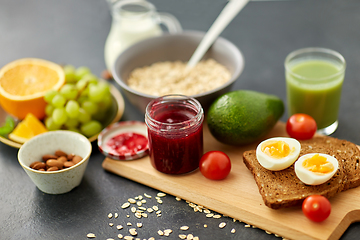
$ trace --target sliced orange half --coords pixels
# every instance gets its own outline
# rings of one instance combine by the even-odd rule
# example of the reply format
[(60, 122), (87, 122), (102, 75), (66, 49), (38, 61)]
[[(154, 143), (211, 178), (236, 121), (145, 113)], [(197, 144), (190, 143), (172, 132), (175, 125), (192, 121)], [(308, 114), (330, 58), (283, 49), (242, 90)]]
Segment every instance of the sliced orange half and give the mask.
[(24, 119), (27, 114), (31, 113), (39, 119), (43, 119), (45, 115), (45, 108), (46, 104), (43, 98), (44, 94), (49, 90), (53, 89), (58, 90), (65, 82), (65, 75), (62, 67), (55, 63), (45, 60), (33, 58), (26, 58), (14, 61), (6, 65), (0, 69), (0, 104), (5, 111), (17, 118)]
[(43, 123), (36, 117), (32, 114), (31, 113), (27, 114), (23, 121), (20, 122), (15, 128), (8, 136), (11, 140), (21, 143), (23, 143), (35, 136), (42, 133), (47, 132), (47, 130)]

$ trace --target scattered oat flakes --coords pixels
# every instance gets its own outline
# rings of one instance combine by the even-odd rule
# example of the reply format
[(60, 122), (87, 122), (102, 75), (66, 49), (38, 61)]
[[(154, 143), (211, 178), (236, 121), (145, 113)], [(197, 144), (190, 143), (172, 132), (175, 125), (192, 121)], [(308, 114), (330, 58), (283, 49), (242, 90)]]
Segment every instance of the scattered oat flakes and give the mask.
[(186, 239), (189, 240), (193, 240), (194, 236), (192, 234), (188, 234)]
[(184, 230), (184, 231), (189, 229), (189, 227), (187, 226), (184, 226), (180, 227), (180, 230)]
[(120, 240), (121, 238), (122, 240), (123, 236), (122, 234), (118, 234), (117, 236)]
[(136, 236), (137, 234), (136, 228), (131, 228), (130, 227), (129, 232), (131, 235)]
[(166, 193), (161, 192), (157, 193), (157, 196), (160, 197), (165, 197), (167, 195), (165, 194)]
[(130, 204), (131, 203), (127, 202), (125, 203), (120, 207), (124, 209), (130, 206)]
[(219, 228), (223, 228), (227, 225), (226, 224), (225, 222), (221, 222), (219, 225)]
[(237, 231), (234, 229), (235, 228), (231, 229), (231, 233), (235, 233)]
[(128, 221), (127, 226), (131, 226), (133, 225), (129, 222)]
[(148, 198), (152, 198), (151, 195), (144, 193), (144, 196)]
[(141, 203), (145, 204), (146, 203), (146, 199), (142, 199), (141, 202)]
[(88, 233), (87, 236), (89, 238), (96, 238), (96, 237), (94, 233)]
[(205, 217), (208, 217), (209, 218), (214, 216), (214, 214), (210, 213), (205, 215), (207, 216)]
[(266, 230), (265, 232), (270, 235), (273, 234), (271, 232)]
[(133, 240), (135, 238), (131, 236), (125, 236), (124, 239), (127, 240)]
[(200, 237), (196, 236), (192, 239), (195, 240), (199, 240), (199, 238)]
[(154, 211), (152, 208), (148, 208), (147, 211), (150, 213)]
[(161, 210), (159, 210), (155, 212), (157, 213), (155, 214), (160, 214), (161, 212)]
[(131, 207), (131, 212), (135, 213), (136, 211), (136, 207)]
[(147, 240), (155, 240), (155, 238), (153, 237), (151, 237)]
[(118, 218), (118, 213), (115, 213), (114, 216), (116, 218)]
[(181, 198), (179, 197), (174, 198), (177, 200), (175, 201), (181, 201)]
[(233, 218), (233, 222), (236, 222), (236, 220), (237, 219)]
[(146, 211), (147, 209), (146, 208), (141, 206), (142, 207), (139, 207), (137, 208), (143, 211)]
[(135, 214), (135, 218), (136, 217), (140, 219), (142, 217), (141, 213), (136, 212)]
[(215, 215), (212, 217), (218, 219), (221, 218), (221, 215), (217, 215), (219, 214)]
[(204, 209), (204, 213), (208, 214), (211, 213), (210, 210), (206, 209)]
[(247, 224), (243, 227), (250, 228), (252, 226), (248, 224)]
[(128, 201), (129, 203), (134, 204), (136, 203), (136, 200), (132, 198), (129, 198)]
[(111, 213), (110, 214), (109, 212), (108, 217), (110, 220), (113, 216), (113, 214)]
[(136, 203), (138, 206), (142, 206), (142, 202), (141, 201), (137, 201)]
[(144, 225), (141, 223), (137, 223), (137, 227), (140, 228)]
[(158, 235), (163, 236), (164, 235), (163, 231), (159, 230), (158, 229), (158, 233), (157, 231)]
[(129, 216), (131, 215), (126, 215), (127, 218), (131, 217)]
[(157, 214), (157, 217), (161, 217), (162, 214)]
[(157, 207), (156, 205), (152, 207), (154, 211), (155, 211), (159, 210), (158, 205)]
[(123, 229), (123, 226), (121, 225), (117, 225), (116, 229), (117, 228), (119, 230)]
[(115, 240), (112, 238), (107, 238), (109, 239), (105, 239), (108, 240)]
[(161, 204), (164, 202), (160, 199), (156, 201), (160, 204)]
[(115, 225), (113, 223), (109, 223), (109, 226), (112, 227)]
[(187, 236), (185, 234), (182, 234), (178, 235), (180, 239), (186, 239)]
[(172, 232), (172, 230), (170, 229), (165, 229), (164, 232), (164, 236), (169, 236)]
[(204, 224), (204, 228), (207, 228), (207, 224)]

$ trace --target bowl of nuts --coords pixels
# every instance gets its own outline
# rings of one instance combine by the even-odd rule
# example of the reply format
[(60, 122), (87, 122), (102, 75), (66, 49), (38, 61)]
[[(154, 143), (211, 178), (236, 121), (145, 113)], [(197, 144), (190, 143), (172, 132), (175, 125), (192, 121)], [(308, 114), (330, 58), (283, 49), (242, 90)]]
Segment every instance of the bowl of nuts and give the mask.
[(18, 154), (18, 160), (20, 164), (30, 178), (38, 188), (40, 191), (50, 194), (60, 194), (68, 192), (80, 184), (86, 169), (92, 150), (92, 146), (89, 140), (81, 134), (75, 132), (63, 130), (56, 131), (50, 131), (36, 136), (32, 138), (20, 147)]
[(179, 94), (189, 96), (197, 99), (201, 104), (205, 111), (216, 98), (229, 91), (242, 72), (244, 67), (244, 59), (240, 50), (231, 42), (219, 36), (198, 64), (190, 69), (185, 66), (191, 57), (204, 36), (206, 32), (192, 31), (185, 31), (181, 33), (166, 34), (156, 37), (145, 39), (129, 47), (117, 57), (112, 69), (112, 74), (115, 80), (120, 86), (126, 97), (130, 102), (142, 112), (144, 112), (147, 105), (150, 101), (164, 95), (175, 94)]

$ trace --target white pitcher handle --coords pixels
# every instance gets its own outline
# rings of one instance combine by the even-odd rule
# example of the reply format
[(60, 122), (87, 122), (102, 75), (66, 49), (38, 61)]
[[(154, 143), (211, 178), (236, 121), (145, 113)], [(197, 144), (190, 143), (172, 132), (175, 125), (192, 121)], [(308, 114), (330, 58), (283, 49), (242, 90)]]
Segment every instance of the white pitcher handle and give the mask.
[(159, 23), (162, 24), (168, 29), (169, 33), (175, 33), (182, 32), (182, 27), (180, 23), (173, 15), (166, 13), (158, 13), (159, 19)]

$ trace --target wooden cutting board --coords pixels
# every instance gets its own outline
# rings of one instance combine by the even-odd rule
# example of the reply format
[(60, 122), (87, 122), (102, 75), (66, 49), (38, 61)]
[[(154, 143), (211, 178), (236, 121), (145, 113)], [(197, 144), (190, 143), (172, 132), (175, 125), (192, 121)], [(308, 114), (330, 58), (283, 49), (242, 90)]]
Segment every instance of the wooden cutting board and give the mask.
[[(206, 125), (204, 128), (204, 151), (219, 150), (227, 153), (232, 162), (232, 167), (231, 172), (226, 179), (219, 181), (215, 181), (207, 179), (198, 171), (183, 175), (178, 176), (174, 176), (161, 173), (154, 169), (151, 164), (148, 156), (141, 159), (130, 161), (119, 161), (106, 158), (102, 164), (103, 168), (118, 175), (181, 198), (204, 206), (212, 210), (242, 221), (287, 238), (294, 239), (339, 239), (344, 232), (352, 222), (360, 221), (360, 187), (343, 192), (330, 199), (332, 206), (332, 212), (328, 219), (320, 223), (316, 223), (309, 220), (304, 216), (300, 207), (296, 207), (287, 209), (275, 210), (268, 208), (264, 204), (252, 175), (243, 163), (242, 154), (245, 150), (255, 149), (259, 142), (245, 147), (235, 147), (222, 144), (213, 138)], [(266, 138), (277, 136), (287, 136), (283, 122), (279, 122), (269, 134)]]

